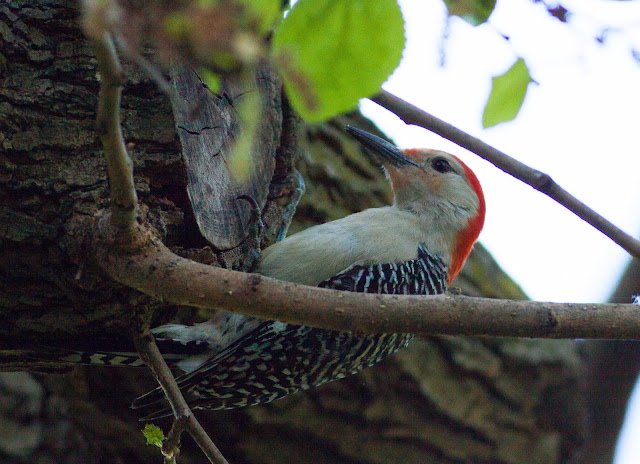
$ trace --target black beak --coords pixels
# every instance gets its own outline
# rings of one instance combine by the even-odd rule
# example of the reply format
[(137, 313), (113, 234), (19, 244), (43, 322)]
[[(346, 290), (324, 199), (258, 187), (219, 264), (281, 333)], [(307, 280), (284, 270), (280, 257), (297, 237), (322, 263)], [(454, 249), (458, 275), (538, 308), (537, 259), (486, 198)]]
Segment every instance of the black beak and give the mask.
[(404, 155), (399, 149), (389, 142), (381, 138), (369, 133), (351, 126), (346, 126), (346, 131), (357, 140), (365, 147), (384, 160), (389, 162), (392, 166), (397, 167), (408, 165), (420, 166), (416, 162)]

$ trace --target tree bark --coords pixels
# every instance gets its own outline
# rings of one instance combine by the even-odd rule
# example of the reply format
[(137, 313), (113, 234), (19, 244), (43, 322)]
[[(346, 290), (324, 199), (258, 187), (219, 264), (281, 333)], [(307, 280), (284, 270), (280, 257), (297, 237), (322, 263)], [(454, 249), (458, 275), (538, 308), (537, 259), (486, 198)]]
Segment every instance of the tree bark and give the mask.
[[(129, 331), (136, 319), (153, 313), (154, 324), (171, 319), (195, 320), (195, 310), (169, 306), (110, 281), (91, 261), (91, 233), (95, 214), (108, 205), (108, 179), (94, 122), (98, 86), (92, 54), (78, 27), (78, 9), (61, 0), (31, 0), (0, 5), (0, 292), (0, 370), (23, 370), (0, 375), (0, 454), (5, 462), (151, 462), (160, 460), (157, 449), (145, 445), (136, 416), (127, 407), (134, 397), (155, 385), (146, 370), (65, 367), (29, 359), (25, 354), (49, 343), (89, 347), (101, 344), (117, 349), (130, 345)], [(231, 463), (341, 462), (368, 463), (398, 462), (559, 463), (571, 457), (584, 440), (585, 426), (581, 360), (575, 342), (441, 337), (419, 340), (378, 366), (353, 377), (267, 405), (240, 410), (199, 413), (204, 426)], [(281, 86), (273, 72), (261, 67), (256, 83), (267, 104), (262, 127), (265, 144), (259, 144), (256, 176), (248, 187), (233, 187), (194, 166), (189, 157), (209, 154), (213, 164), (223, 161), (224, 150), (236, 134), (233, 101), (242, 94), (229, 87), (224, 95), (206, 97), (212, 120), (201, 124), (196, 102), (187, 102), (194, 111), (188, 119), (134, 66), (126, 66), (128, 78), (123, 97), (123, 127), (134, 161), (135, 179), (143, 213), (160, 232), (165, 243), (189, 257), (213, 265), (241, 267), (252, 250), (245, 237), (250, 215), (245, 206), (234, 203), (235, 196), (246, 188), (264, 209), (268, 243), (282, 230), (298, 188), (292, 171), (295, 159), (307, 185), (291, 231), (391, 201), (389, 191), (379, 169), (342, 130), (347, 123), (375, 132), (375, 127), (356, 113), (322, 125), (300, 126), (281, 96)], [(480, 245), (455, 284), (468, 294), (524, 299), (522, 292), (500, 269)], [(196, 447), (187, 438), (181, 455), (185, 462), (205, 462)], [(214, 134), (207, 150), (197, 153), (187, 138)], [(68, 372), (60, 376), (36, 371)]]

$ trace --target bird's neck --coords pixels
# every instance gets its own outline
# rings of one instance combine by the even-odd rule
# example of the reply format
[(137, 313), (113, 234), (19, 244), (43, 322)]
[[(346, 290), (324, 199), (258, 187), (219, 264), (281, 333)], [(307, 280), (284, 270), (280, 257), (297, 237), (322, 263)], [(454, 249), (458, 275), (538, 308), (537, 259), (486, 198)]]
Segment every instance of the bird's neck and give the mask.
[(394, 205), (389, 207), (380, 208), (381, 212), (388, 213), (391, 219), (388, 221), (391, 235), (398, 236), (401, 228), (410, 232), (412, 243), (423, 244), (430, 254), (440, 257), (449, 267), (451, 262), (453, 249), (453, 244), (451, 239), (452, 235), (447, 224), (439, 219), (436, 214), (430, 215), (422, 214), (409, 208), (405, 208)]
[(408, 212), (415, 215), (423, 242), (430, 253), (440, 256), (447, 263), (449, 270), (450, 282), (455, 278), (467, 257), (477, 237), (477, 232), (468, 228), (470, 221), (469, 212), (449, 203), (430, 203), (422, 202), (410, 204), (405, 207), (394, 205), (394, 207)]

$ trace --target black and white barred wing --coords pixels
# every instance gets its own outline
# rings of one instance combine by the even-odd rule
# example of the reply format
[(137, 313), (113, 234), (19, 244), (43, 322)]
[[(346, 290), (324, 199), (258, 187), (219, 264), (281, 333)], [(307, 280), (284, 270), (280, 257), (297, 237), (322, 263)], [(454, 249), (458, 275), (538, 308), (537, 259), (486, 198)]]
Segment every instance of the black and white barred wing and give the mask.
[[(348, 376), (368, 366), (375, 364), (407, 343), (410, 336), (406, 334), (384, 334), (361, 337), (349, 332), (331, 331), (277, 322), (265, 322), (251, 334), (244, 337), (213, 357), (195, 371), (177, 378), (177, 383), (191, 407), (197, 409), (227, 409), (267, 403), (295, 392)], [(133, 402), (133, 408), (147, 408), (165, 400), (161, 390), (157, 388)], [(171, 409), (164, 407), (145, 417), (145, 419), (153, 419), (171, 414)]]
[(440, 294), (446, 292), (448, 280), (447, 267), (442, 259), (429, 253), (424, 246), (419, 246), (417, 254), (417, 258), (409, 261), (398, 263), (389, 263), (366, 265), (353, 265), (335, 276), (319, 284), (319, 287), (356, 292), (386, 294), (427, 295)]
[[(226, 409), (266, 403), (298, 391), (348, 376), (377, 363), (408, 343), (413, 334), (376, 334), (364, 336), (352, 333), (319, 329), (273, 321), (267, 321), (217, 353), (194, 371), (176, 379), (191, 407), (198, 409)], [(429, 254), (425, 249), (419, 248), (417, 259), (401, 263), (365, 266), (355, 265), (319, 285), (324, 288), (371, 293), (404, 294), (436, 294), (446, 291), (447, 270), (442, 260)], [(133, 408), (146, 408), (164, 400), (162, 390), (156, 389), (134, 401)], [(146, 420), (171, 414), (168, 407), (147, 415)]]

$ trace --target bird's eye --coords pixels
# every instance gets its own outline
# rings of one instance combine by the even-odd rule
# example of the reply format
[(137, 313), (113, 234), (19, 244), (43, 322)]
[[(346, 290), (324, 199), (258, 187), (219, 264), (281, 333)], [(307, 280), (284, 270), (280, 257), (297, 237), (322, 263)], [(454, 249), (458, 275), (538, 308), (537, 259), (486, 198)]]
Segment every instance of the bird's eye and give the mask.
[(432, 162), (432, 166), (437, 172), (444, 173), (453, 171), (453, 169), (450, 164), (446, 159), (442, 158), (435, 158)]

